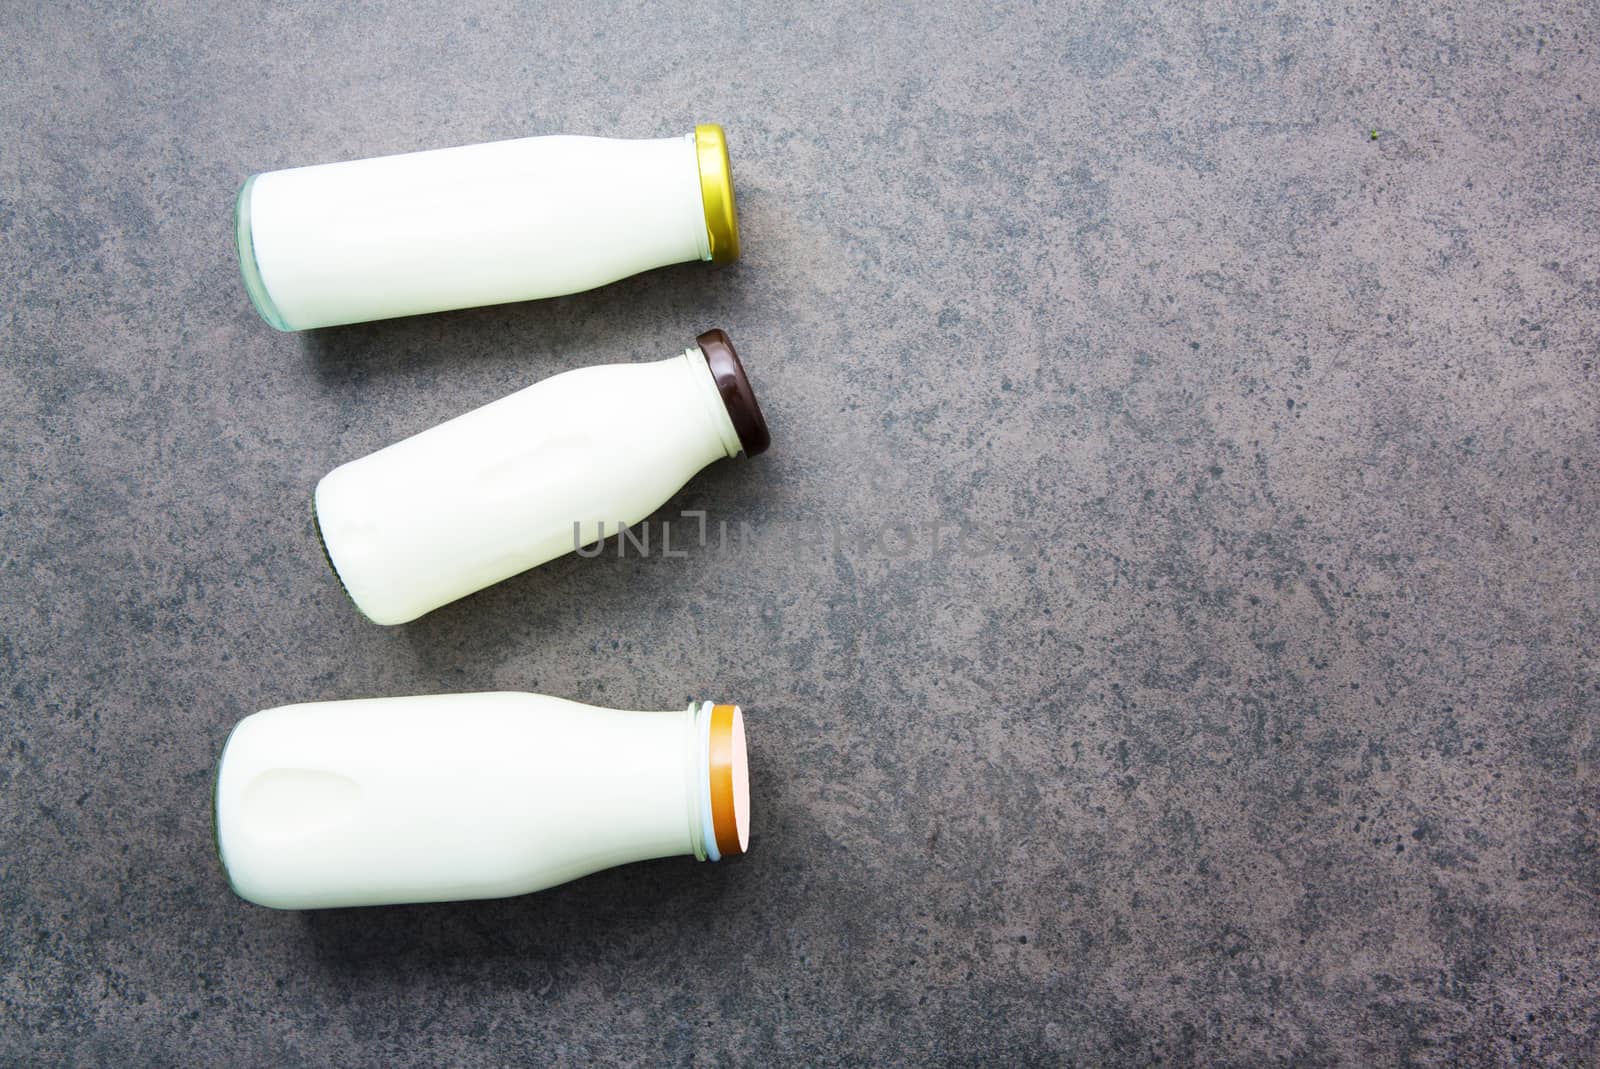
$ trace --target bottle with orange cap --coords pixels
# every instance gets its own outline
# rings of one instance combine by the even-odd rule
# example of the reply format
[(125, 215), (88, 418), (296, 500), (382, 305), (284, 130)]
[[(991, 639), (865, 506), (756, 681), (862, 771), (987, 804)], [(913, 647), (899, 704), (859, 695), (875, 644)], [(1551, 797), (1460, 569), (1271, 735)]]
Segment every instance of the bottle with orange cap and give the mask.
[(266, 172), (247, 179), (236, 200), (236, 245), (246, 290), (259, 315), (279, 330), (297, 330), (575, 293), (664, 265), (692, 261), (731, 262), (739, 258), (739, 230), (727, 146), (721, 126), (701, 123), (691, 134), (655, 139), (541, 136)]
[(532, 892), (623, 863), (681, 854), (712, 861), (746, 851), (750, 832), (750, 798), (743, 715), (739, 706), (696, 701), (683, 710), (629, 712), (528, 693), (497, 692), (296, 704), (259, 712), (238, 723), (222, 751), (215, 788), (215, 828), (220, 859), (232, 887), (241, 897), (267, 907), (299, 909), (492, 898)]

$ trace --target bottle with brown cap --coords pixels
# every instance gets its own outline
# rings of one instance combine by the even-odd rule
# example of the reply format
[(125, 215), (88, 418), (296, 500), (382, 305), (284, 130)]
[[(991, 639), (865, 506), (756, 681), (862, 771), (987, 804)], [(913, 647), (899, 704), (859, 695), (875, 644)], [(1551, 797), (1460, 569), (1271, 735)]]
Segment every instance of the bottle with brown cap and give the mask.
[(750, 831), (750, 799), (743, 716), (739, 706), (696, 702), (679, 711), (623, 711), (527, 693), (500, 692), (297, 704), (259, 712), (238, 723), (222, 752), (214, 791), (218, 853), (230, 885), (245, 900), (284, 910), (504, 897), (534, 891), (624, 863), (680, 854), (712, 861), (747, 850)]
[(296, 330), (574, 293), (668, 264), (693, 261), (731, 262), (739, 257), (739, 233), (728, 152), (721, 126), (702, 123), (690, 135), (642, 140), (570, 136), (543, 136), (268, 172), (248, 178), (235, 201), (236, 246), (247, 293), (260, 315), (277, 329)]
[(603, 365), (566, 372), (343, 466), (323, 477), (314, 494), (316, 522), (330, 563), (357, 607), (376, 623), (401, 624), (460, 597), (591, 543), (647, 517), (704, 466), (722, 457), (757, 455), (769, 446), (770, 436), (743, 367), (725, 332), (713, 329), (680, 355), (653, 363)]

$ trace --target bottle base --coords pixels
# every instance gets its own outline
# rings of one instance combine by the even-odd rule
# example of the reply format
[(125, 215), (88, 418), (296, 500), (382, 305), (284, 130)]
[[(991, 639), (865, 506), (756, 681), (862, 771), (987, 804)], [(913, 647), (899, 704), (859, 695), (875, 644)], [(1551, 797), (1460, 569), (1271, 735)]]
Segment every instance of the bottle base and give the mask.
[(236, 250), (247, 295), (258, 314), (271, 326), (278, 330), (287, 332), (293, 329), (286, 322), (268, 293), (260, 272), (254, 248), (251, 214), (251, 192), (257, 176), (251, 176), (241, 187), (235, 203), (235, 228)]
[(325, 562), (334, 576), (341, 590), (349, 602), (368, 620), (372, 619), (361, 607), (349, 590), (331, 556), (322, 528), (315, 504), (315, 498), (313, 498), (312, 516), (314, 532)]

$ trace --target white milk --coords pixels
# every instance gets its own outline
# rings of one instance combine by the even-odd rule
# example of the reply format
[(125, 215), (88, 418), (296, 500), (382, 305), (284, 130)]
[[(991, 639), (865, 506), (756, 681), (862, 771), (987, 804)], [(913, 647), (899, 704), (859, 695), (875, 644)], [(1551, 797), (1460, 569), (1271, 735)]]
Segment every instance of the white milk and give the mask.
[(531, 892), (626, 862), (677, 855), (713, 860), (747, 848), (750, 825), (748, 775), (742, 715), (738, 707), (696, 703), (681, 711), (622, 711), (526, 693), (480, 693), (300, 704), (261, 711), (238, 724), (223, 750), (216, 783), (215, 816), (219, 858), (236, 893), (250, 901), (275, 908), (300, 909), (500, 897)]
[(247, 290), (260, 314), (277, 329), (296, 330), (579, 292), (655, 267), (692, 260), (730, 261), (738, 256), (737, 220), (721, 127), (708, 124), (683, 137), (643, 140), (545, 136), (270, 172), (250, 177), (238, 195), (235, 236)]
[(600, 366), (568, 371), (332, 471), (315, 488), (315, 513), (329, 560), (358, 609), (379, 624), (400, 624), (465, 595), (597, 540), (648, 516), (702, 468), (718, 458), (759, 452), (767, 446), (767, 432), (736, 356), (722, 331), (708, 331), (685, 353), (654, 363)]

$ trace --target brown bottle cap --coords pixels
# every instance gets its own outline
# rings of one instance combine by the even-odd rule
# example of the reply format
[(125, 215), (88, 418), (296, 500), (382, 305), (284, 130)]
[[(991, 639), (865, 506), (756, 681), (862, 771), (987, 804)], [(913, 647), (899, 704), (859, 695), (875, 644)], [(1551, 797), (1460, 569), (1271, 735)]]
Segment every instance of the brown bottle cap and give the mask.
[(742, 711), (738, 705), (714, 705), (709, 730), (709, 768), (712, 817), (717, 850), (723, 857), (746, 853), (750, 830), (750, 799), (747, 752)]
[(765, 451), (770, 445), (770, 433), (746, 374), (726, 332), (715, 327), (697, 337), (696, 344), (704, 355), (746, 457), (752, 457)]

